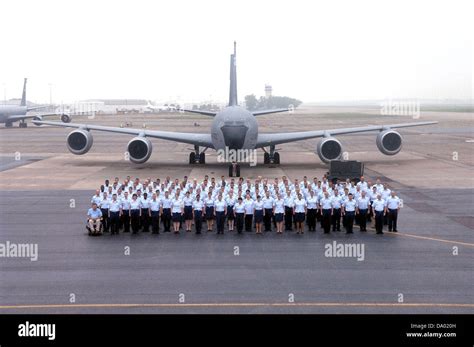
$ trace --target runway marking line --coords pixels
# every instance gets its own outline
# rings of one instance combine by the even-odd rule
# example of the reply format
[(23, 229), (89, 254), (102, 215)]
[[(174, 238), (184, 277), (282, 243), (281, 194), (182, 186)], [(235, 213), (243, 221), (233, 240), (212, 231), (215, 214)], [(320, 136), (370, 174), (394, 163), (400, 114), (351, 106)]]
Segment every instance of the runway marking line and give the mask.
[(176, 308), (180, 307), (185, 308), (216, 308), (249, 307), (440, 307), (474, 308), (474, 303), (470, 304), (462, 303), (358, 303), (314, 302), (308, 302), (304, 303), (202, 303), (162, 304), (113, 304), (55, 304), (33, 305), (6, 305), (0, 306), (0, 309), (48, 309), (71, 308), (137, 308), (142, 307), (147, 308)]
[(396, 235), (410, 237), (419, 239), (435, 241), (447, 243), (457, 244), (472, 247), (474, 247), (474, 243), (470, 243), (458, 241), (449, 240), (431, 237), (415, 235), (411, 234), (397, 232), (393, 233), (392, 232), (388, 232), (383, 234), (394, 235)]

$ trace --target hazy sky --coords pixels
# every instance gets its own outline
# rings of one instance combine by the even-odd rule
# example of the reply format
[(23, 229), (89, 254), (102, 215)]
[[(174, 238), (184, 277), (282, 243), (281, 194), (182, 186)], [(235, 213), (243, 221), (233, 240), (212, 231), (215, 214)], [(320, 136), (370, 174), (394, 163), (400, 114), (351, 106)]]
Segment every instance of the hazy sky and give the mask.
[(59, 103), (91, 98), (145, 98), (155, 100), (226, 100), (228, 95), (229, 57), (236, 39), (238, 44), (237, 63), (239, 98), (251, 93), (263, 95), (265, 83), (272, 84), (275, 95), (287, 95), (306, 101), (354, 100), (390, 98), (473, 98), (473, 1), (399, 1), (298, 1), (227, 0), (117, 1), (83, 0), (62, 1), (44, 0), (1, 0), (0, 5), (0, 99), (6, 89), (6, 98), (20, 97), (23, 76), (29, 78), (28, 99), (37, 102), (49, 102), (49, 83), (52, 83), (53, 102)]

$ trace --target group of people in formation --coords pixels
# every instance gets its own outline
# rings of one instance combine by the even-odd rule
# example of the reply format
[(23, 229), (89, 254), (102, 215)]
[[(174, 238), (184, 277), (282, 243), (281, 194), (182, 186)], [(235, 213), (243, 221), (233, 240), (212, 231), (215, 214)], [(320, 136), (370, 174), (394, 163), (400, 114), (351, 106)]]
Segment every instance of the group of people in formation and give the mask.
[(122, 181), (117, 177), (111, 183), (108, 179), (96, 191), (91, 200), (91, 207), (88, 211), (87, 229), (90, 235), (101, 235), (104, 231), (117, 235), (121, 229), (126, 233), (151, 232), (157, 234), (161, 231), (179, 233), (183, 228), (187, 232), (194, 230), (196, 234), (201, 234), (204, 224), (208, 232), (216, 230), (218, 234), (223, 234), (226, 226), (228, 231), (240, 233), (253, 231), (257, 234), (274, 230), (279, 234), (288, 231), (296, 230), (296, 234), (303, 234), (305, 230), (316, 231), (318, 224), (324, 233), (339, 232), (342, 226), (348, 234), (353, 233), (354, 224), (359, 226), (361, 232), (367, 232), (367, 225), (374, 221), (376, 233), (383, 234), (384, 225), (388, 225), (388, 231), (397, 233), (397, 219), (402, 202), (396, 193), (378, 179), (373, 183), (362, 177), (357, 182), (352, 180), (330, 182), (325, 175), (320, 181), (316, 176), (312, 180), (304, 176), (302, 180), (296, 179), (292, 181), (286, 177), (270, 179), (259, 177), (254, 180), (241, 178), (226, 180), (224, 176), (217, 180), (206, 175), (201, 183), (197, 179), (189, 180), (186, 175), (182, 180), (168, 177), (164, 180), (147, 178), (143, 182), (138, 178), (133, 179), (129, 176)]

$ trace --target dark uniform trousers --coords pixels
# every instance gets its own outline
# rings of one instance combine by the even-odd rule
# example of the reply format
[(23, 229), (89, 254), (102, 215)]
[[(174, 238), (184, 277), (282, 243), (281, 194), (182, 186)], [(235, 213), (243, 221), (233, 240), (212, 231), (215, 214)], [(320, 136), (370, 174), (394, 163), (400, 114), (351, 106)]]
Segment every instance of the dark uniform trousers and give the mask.
[(245, 217), (245, 231), (248, 232), (252, 231), (252, 226), (253, 214), (246, 214)]
[(366, 209), (359, 209), (359, 221), (360, 231), (366, 231), (367, 213), (368, 210)]
[(335, 208), (333, 209), (332, 222), (332, 230), (335, 231), (340, 231), (341, 210), (340, 208)]
[(311, 231), (315, 231), (316, 229), (316, 217), (317, 209), (307, 209), (307, 224), (310, 232)]
[(162, 220), (165, 233), (166, 232), (170, 232), (171, 222), (171, 209), (169, 208), (164, 208), (163, 211), (162, 216)]
[(323, 209), (322, 212), (322, 226), (324, 230), (324, 233), (328, 233), (330, 232), (331, 220), (331, 209)]
[(139, 230), (140, 226), (140, 210), (136, 209), (132, 209), (131, 212), (131, 225), (132, 231), (135, 235)]
[(123, 226), (124, 232), (130, 232), (130, 217), (129, 215), (130, 211), (128, 210), (123, 210), (122, 213), (123, 211), (121, 218), (121, 223)]
[(152, 209), (151, 213), (151, 217), (152, 233), (159, 233), (159, 211), (153, 211)]
[(198, 210), (195, 210), (194, 213), (194, 222), (197, 234), (200, 234), (202, 229), (202, 219), (203, 221), (202, 215), (202, 211)]
[(119, 225), (120, 221), (119, 212), (110, 212), (110, 226), (111, 232), (112, 234), (119, 233)]
[(142, 231), (145, 232), (149, 232), (149, 227), (150, 221), (149, 214), (149, 210), (148, 208), (144, 208), (142, 209), (141, 210), (141, 221)]
[(375, 215), (375, 228), (377, 233), (382, 233), (383, 231), (384, 215), (383, 211), (374, 211)]
[(236, 213), (236, 224), (237, 232), (240, 233), (243, 231), (244, 225), (245, 214), (243, 213)]
[(273, 215), (273, 209), (265, 209), (264, 222), (265, 231), (271, 231), (271, 223)]
[(286, 206), (285, 207), (285, 230), (292, 230), (293, 208)]
[(224, 233), (225, 217), (225, 212), (223, 211), (216, 211), (216, 224), (217, 232), (218, 234), (222, 234)]
[(103, 232), (107, 232), (109, 231), (110, 221), (109, 223), (108, 213), (109, 209), (101, 209), (102, 215), (102, 224)]
[(349, 233), (353, 233), (353, 228), (355, 213), (354, 211), (346, 211), (344, 215), (346, 232)]
[(388, 230), (391, 231), (397, 231), (397, 225), (398, 209), (388, 209)]

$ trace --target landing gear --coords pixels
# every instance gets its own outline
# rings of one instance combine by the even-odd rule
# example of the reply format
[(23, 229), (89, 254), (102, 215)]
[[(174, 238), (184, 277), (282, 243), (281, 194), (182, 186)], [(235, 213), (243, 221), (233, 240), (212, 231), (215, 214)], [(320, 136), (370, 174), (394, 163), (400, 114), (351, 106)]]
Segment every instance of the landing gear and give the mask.
[(13, 124), (11, 123), (13, 122), (6, 122), (5, 125), (6, 128), (11, 128)]
[(189, 157), (189, 164), (195, 164), (196, 162), (196, 156), (195, 152), (190, 152)]
[(26, 128), (27, 127), (27, 123), (23, 120), (19, 123), (19, 127), (22, 128)]
[(235, 163), (230, 164), (229, 167), (229, 177), (240, 177), (240, 166), (239, 164), (234, 162)]
[(199, 164), (205, 164), (205, 153), (203, 152), (199, 154)]
[(270, 151), (268, 152), (264, 150), (264, 164), (280, 164), (280, 153), (275, 151), (275, 146), (270, 146)]
[(205, 164), (205, 152), (207, 149), (207, 148), (203, 150), (205, 151), (200, 152), (199, 150), (199, 146), (195, 145), (194, 148), (194, 152), (190, 152), (189, 157), (189, 164)]

